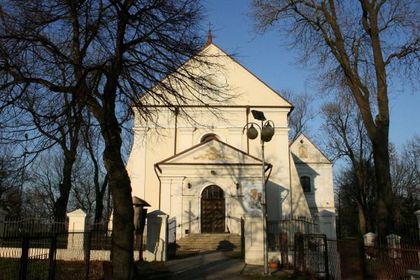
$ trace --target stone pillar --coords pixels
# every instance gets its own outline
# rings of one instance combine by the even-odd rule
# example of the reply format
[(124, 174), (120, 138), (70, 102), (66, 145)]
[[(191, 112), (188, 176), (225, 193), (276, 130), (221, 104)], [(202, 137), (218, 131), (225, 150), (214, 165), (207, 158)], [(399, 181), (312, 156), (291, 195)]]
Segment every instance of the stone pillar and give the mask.
[(245, 263), (252, 265), (264, 265), (264, 252), (263, 233), (263, 229), (262, 212), (256, 211), (245, 215), (245, 233), (244, 231), (245, 239)]
[(69, 225), (68, 244), (68, 249), (78, 249), (83, 250), (84, 240), (85, 227), (86, 221), (86, 213), (80, 209), (77, 209), (77, 210), (67, 213), (68, 221)]
[(375, 233), (369, 232), (363, 235), (364, 242), (364, 246), (370, 247), (374, 247), (377, 235)]
[(322, 233), (326, 234), (327, 238), (330, 239), (336, 240), (336, 232), (335, 217), (335, 213), (330, 211), (325, 210), (321, 210), (318, 217), (319, 219), (319, 225)]
[(146, 249), (143, 255), (145, 261), (167, 261), (168, 230), (167, 226), (168, 224), (168, 215), (161, 211), (157, 210), (152, 212), (147, 215), (147, 234)]
[(7, 214), (7, 211), (1, 208), (0, 209), (0, 238), (4, 236), (5, 222)]
[(400, 258), (401, 256), (401, 237), (397, 235), (393, 234), (391, 234), (386, 237), (389, 251), (389, 257), (392, 258)]
[(420, 280), (420, 270), (417, 270), (411, 269), (407, 271), (407, 275), (408, 274), (410, 278), (408, 279), (413, 280)]

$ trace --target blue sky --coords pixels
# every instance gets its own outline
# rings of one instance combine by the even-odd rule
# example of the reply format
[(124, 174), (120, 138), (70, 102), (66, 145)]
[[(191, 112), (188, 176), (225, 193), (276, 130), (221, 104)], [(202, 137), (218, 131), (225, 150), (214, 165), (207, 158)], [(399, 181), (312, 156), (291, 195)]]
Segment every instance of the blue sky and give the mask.
[[(297, 62), (298, 53), (285, 46), (286, 42), (279, 33), (271, 32), (260, 34), (254, 32), (252, 20), (250, 14), (250, 0), (204, 0), (204, 4), (207, 17), (205, 21), (211, 23), (214, 37), (213, 42), (226, 51), (231, 54), (250, 70), (273, 88), (280, 91), (286, 88), (297, 93), (305, 91), (318, 96), (320, 91), (314, 78), (315, 70)], [(415, 135), (420, 135), (420, 94), (405, 86), (398, 86), (399, 90), (390, 95), (391, 122), (390, 135), (390, 141), (399, 147)], [(314, 122), (313, 132), (316, 133), (317, 129), (321, 122), (317, 118)]]

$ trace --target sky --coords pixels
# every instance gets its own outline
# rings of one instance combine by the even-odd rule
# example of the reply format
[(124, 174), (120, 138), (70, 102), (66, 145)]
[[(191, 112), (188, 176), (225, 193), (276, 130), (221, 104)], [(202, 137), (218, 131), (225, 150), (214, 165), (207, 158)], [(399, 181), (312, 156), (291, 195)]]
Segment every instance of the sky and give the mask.
[[(204, 0), (203, 4), (207, 18), (205, 19), (211, 26), (213, 37), (213, 42), (230, 54), (234, 55), (237, 60), (270, 86), (278, 91), (289, 90), (296, 93), (306, 92), (318, 96), (322, 92), (314, 79), (317, 70), (298, 63), (299, 52), (289, 48), (281, 34), (274, 31), (262, 34), (256, 34), (250, 13), (251, 7), (249, 0)], [(399, 148), (415, 135), (420, 136), (420, 93), (414, 91), (403, 84), (398, 90), (390, 95), (391, 124), (390, 129), (390, 141)], [(314, 119), (312, 131), (315, 135), (321, 125), (321, 119)]]

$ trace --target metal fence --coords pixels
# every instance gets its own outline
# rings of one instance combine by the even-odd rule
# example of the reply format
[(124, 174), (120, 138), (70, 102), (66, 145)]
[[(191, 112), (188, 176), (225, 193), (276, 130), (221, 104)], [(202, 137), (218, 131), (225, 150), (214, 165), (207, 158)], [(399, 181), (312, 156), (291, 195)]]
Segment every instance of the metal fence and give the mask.
[(328, 239), (327, 241), (328, 249), (328, 259), (329, 277), (332, 279), (341, 279), (341, 257), (338, 250), (338, 244), (337, 240), (332, 240)]
[(110, 261), (110, 255), (112, 239), (112, 232), (107, 230), (107, 224), (98, 224), (90, 225), (85, 232), (68, 232), (68, 226), (66, 222), (51, 222), (47, 220), (33, 219), (16, 221), (4, 221), (0, 222), (0, 279), (68, 279), (69, 274), (73, 279), (99, 279), (103, 277), (103, 261)]
[(50, 236), (40, 235), (18, 235), (3, 237), (0, 238), (0, 279), (54, 279), (58, 280), (63, 279), (68, 279), (68, 275), (72, 275), (72, 279), (101, 279), (103, 276), (103, 263), (110, 260), (110, 253), (112, 234), (110, 231), (92, 231), (83, 232), (64, 232), (51, 234)]
[(68, 225), (66, 221), (59, 221), (51, 222), (50, 220), (42, 219), (22, 219), (24, 220), (0, 221), (0, 230), (1, 228), (0, 236), (5, 238), (9, 237), (13, 237), (25, 235), (38, 236), (49, 236), (55, 233), (59, 233), (66, 232), (68, 228)]
[(329, 274), (328, 248), (327, 239), (324, 234), (309, 234), (295, 233), (294, 256), (294, 266), (295, 270), (313, 275), (318, 278), (326, 279), (330, 279)]
[(373, 246), (366, 246), (364, 252), (365, 261), (364, 259), (366, 276), (376, 279), (408, 279), (408, 270), (420, 270), (420, 244), (403, 244), (398, 247), (383, 246), (379, 247)]
[[(54, 280), (69, 279), (70, 274), (72, 279), (103, 279), (105, 274), (111, 273), (109, 263), (111, 255), (112, 239), (112, 231), (108, 230), (108, 223), (86, 225), (83, 232), (69, 232), (68, 222), (52, 222), (41, 219), (27, 219), (18, 221), (0, 221), (0, 279), (12, 280), (17, 279), (45, 279)], [(141, 259), (147, 234), (147, 230), (142, 234), (135, 233), (135, 259)]]
[(268, 247), (270, 251), (293, 251), (294, 245), (294, 239), (295, 233), (312, 234), (318, 233), (318, 227), (316, 223), (311, 219), (303, 217), (291, 217), (293, 218), (288, 218), (278, 221), (268, 221), (267, 225), (267, 229)]
[[(326, 235), (320, 233), (319, 227), (312, 219), (303, 217), (292, 217), (277, 221), (268, 221), (268, 247), (270, 252), (279, 252), (282, 265), (285, 266), (293, 267), (295, 270), (325, 278), (332, 279), (341, 279), (340, 256), (338, 251), (337, 240), (327, 240)], [(301, 236), (300, 242), (296, 240), (296, 236)], [(300, 251), (296, 251), (299, 247)]]

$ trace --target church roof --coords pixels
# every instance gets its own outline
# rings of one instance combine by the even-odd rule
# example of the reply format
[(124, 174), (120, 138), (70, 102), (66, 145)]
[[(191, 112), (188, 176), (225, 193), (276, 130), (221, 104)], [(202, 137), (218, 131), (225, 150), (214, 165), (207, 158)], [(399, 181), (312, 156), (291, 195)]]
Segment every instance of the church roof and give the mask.
[[(261, 166), (262, 160), (247, 153), (216, 138), (212, 138), (207, 141), (203, 142), (185, 150), (159, 162), (155, 164), (156, 166), (169, 165), (248, 165)], [(267, 167), (272, 166), (266, 162)]]

